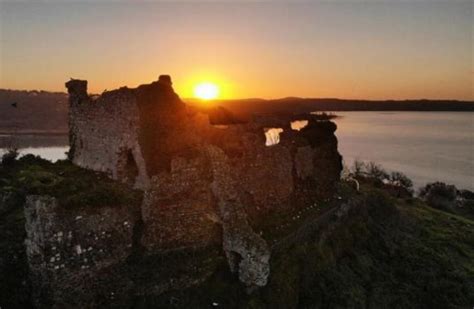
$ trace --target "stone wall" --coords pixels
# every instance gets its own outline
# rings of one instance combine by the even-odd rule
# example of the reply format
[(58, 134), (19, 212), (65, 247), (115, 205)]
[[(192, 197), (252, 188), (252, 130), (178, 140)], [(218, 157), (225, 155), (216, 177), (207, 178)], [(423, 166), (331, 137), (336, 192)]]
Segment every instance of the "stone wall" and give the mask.
[(112, 178), (128, 182), (140, 188), (147, 188), (149, 181), (141, 149), (138, 144), (138, 131), (139, 119), (136, 99), (132, 91), (126, 88), (114, 91), (106, 92), (99, 97), (94, 99), (87, 95), (87, 81), (72, 80), (65, 84), (68, 88), (70, 107), (69, 114), (70, 138), (70, 151), (69, 156), (73, 163), (85, 168), (108, 173)]
[(25, 206), (26, 234), (25, 246), (30, 272), (30, 278), (33, 292), (32, 299), (37, 308), (73, 308), (132, 307), (135, 296), (142, 295), (158, 295), (169, 290), (185, 288), (203, 281), (212, 274), (219, 260), (218, 251), (209, 247), (204, 251), (188, 250), (184, 249), (177, 252), (149, 255), (143, 255), (141, 251), (140, 238), (142, 231), (140, 205), (117, 206), (117, 205), (93, 207), (85, 204), (81, 207), (68, 207), (52, 197), (32, 195), (27, 197)]
[[(123, 88), (107, 92), (95, 99), (87, 95), (87, 81), (72, 80), (66, 83), (70, 96), (70, 156), (74, 164), (97, 171), (105, 172), (111, 177), (144, 190), (143, 204), (138, 208), (101, 208), (92, 213), (83, 209), (65, 210), (58, 207), (55, 201), (46, 197), (29, 197), (26, 209), (28, 238), (27, 242), (28, 254), (36, 293), (52, 293), (55, 304), (79, 292), (88, 284), (75, 286), (75, 282), (95, 282), (99, 273), (107, 272), (110, 267), (121, 269), (126, 260), (138, 254), (143, 261), (169, 252), (221, 245), (227, 258), (230, 269), (238, 274), (241, 281), (248, 287), (265, 286), (270, 272), (270, 247), (256, 231), (260, 222), (265, 221), (269, 214), (284, 216), (333, 195), (342, 168), (341, 157), (337, 151), (336, 126), (331, 122), (318, 120), (310, 115), (257, 117), (252, 122), (235, 122), (231, 116), (219, 117), (219, 126), (210, 124), (209, 117), (184, 104), (173, 90), (170, 78), (162, 75), (158, 81), (133, 89)], [(129, 284), (127, 280), (111, 280), (140, 291), (147, 284), (160, 285), (164, 279), (157, 274), (152, 281), (140, 280), (140, 284)], [(279, 144), (266, 146), (265, 132), (268, 128), (279, 128)], [(292, 129), (290, 123), (295, 120), (307, 120), (307, 125), (299, 131)], [(58, 296), (55, 287), (70, 287), (67, 296)], [(134, 272), (140, 273), (149, 271), (138, 265)]]
[(142, 242), (145, 247), (150, 252), (175, 248), (194, 246), (203, 246), (214, 243), (218, 243), (221, 235), (220, 220), (217, 214), (210, 185), (212, 178), (209, 160), (203, 155), (194, 158), (176, 157), (172, 159), (170, 172), (165, 172), (153, 177), (151, 187), (145, 195), (142, 207), (144, 230)]
[(226, 255), (232, 272), (238, 272), (240, 281), (250, 287), (261, 287), (266, 285), (270, 271), (270, 250), (268, 244), (258, 235), (253, 230), (248, 222), (246, 213), (239, 192), (238, 181), (233, 171), (228, 158), (221, 149), (214, 146), (209, 146), (207, 152), (211, 161), (211, 168), (213, 176), (213, 180), (211, 187), (218, 204), (219, 214), (222, 221), (223, 235), (223, 249)]
[[(85, 205), (81, 208), (69, 208), (59, 205), (56, 199), (48, 196), (28, 196), (26, 200), (25, 211), (27, 237), (25, 241), (27, 257), (30, 269), (33, 297), (39, 307), (45, 306), (45, 300), (57, 307), (64, 306), (68, 307), (86, 303), (92, 303), (97, 292), (94, 287), (101, 278), (97, 274), (115, 265), (122, 264), (132, 254), (133, 244), (133, 231), (139, 216), (139, 209), (134, 209), (130, 206), (115, 206), (95, 208)], [(113, 286), (104, 286), (105, 289), (113, 289)]]

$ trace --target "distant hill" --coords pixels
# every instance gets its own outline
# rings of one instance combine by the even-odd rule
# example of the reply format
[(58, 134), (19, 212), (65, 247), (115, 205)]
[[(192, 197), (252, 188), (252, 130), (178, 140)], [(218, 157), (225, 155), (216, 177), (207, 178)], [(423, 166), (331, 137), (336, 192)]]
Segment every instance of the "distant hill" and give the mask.
[(269, 100), (258, 99), (230, 100), (215, 100), (212, 105), (220, 105), (236, 113), (303, 113), (315, 111), (414, 111), (474, 111), (474, 101), (443, 100), (405, 100), (399, 101), (391, 100), (381, 101), (359, 100), (348, 100), (328, 98), (323, 98), (319, 99), (313, 98), (299, 98), (292, 97), (288, 98)]
[(67, 133), (68, 129), (67, 121), (68, 109), (67, 101), (68, 97), (66, 93), (39, 91), (28, 91), (8, 90), (0, 89), (0, 133)]
[[(391, 100), (383, 101), (355, 100), (347, 100), (328, 98), (317, 99), (289, 97), (280, 99), (268, 100), (256, 98), (233, 100), (214, 100), (212, 106), (222, 106), (238, 115), (277, 113), (305, 113), (315, 111), (448, 111), (474, 111), (474, 101), (440, 100), (415, 100), (395, 101)], [(66, 134), (68, 130), (67, 118), (68, 112), (67, 94), (60, 92), (10, 90), (0, 89), (0, 133), (32, 133), (36, 134), (51, 133)], [(192, 99), (183, 99), (189, 104), (203, 107), (198, 100)]]

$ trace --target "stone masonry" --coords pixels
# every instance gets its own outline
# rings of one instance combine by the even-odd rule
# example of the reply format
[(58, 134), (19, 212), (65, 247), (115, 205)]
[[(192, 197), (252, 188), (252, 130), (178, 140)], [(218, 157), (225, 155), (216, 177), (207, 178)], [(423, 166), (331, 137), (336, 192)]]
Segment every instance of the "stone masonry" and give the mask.
[[(70, 297), (86, 288), (84, 276), (93, 276), (93, 270), (106, 269), (125, 263), (131, 255), (132, 240), (141, 247), (143, 256), (151, 257), (164, 252), (221, 245), (231, 269), (247, 287), (265, 286), (270, 272), (270, 245), (255, 231), (268, 215), (278, 214), (282, 216), (332, 196), (342, 168), (335, 135), (336, 125), (329, 121), (319, 121), (313, 115), (257, 117), (248, 122), (231, 122), (213, 126), (209, 120), (213, 115), (204, 114), (185, 104), (173, 90), (170, 76), (162, 75), (158, 81), (132, 89), (124, 87), (92, 98), (87, 92), (87, 81), (71, 80), (66, 83), (70, 104), (70, 158), (74, 164), (92, 170), (106, 173), (112, 178), (144, 191), (144, 197), (140, 209), (98, 209), (96, 213), (58, 213), (54, 200), (46, 197), (30, 197), (26, 208), (27, 226), (27, 249), (30, 266), (39, 283), (34, 288), (37, 293), (54, 291), (56, 286), (69, 286)], [(265, 131), (271, 128), (281, 128), (278, 145), (265, 146)], [(290, 123), (295, 120), (307, 120), (307, 125), (298, 131), (292, 129)], [(62, 275), (53, 271), (58, 267), (71, 269)], [(108, 216), (113, 219), (106, 222), (101, 221)]]

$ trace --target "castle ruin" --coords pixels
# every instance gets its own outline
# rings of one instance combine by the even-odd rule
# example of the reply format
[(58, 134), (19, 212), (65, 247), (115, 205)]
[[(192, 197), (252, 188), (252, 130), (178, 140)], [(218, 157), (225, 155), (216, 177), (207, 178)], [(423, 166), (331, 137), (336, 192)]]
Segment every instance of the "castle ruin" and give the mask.
[[(78, 265), (71, 266), (68, 275), (56, 275), (50, 286), (42, 289), (54, 290), (54, 285), (71, 286), (71, 293), (77, 293), (77, 277), (86, 282), (98, 273), (106, 277), (104, 270), (122, 263), (132, 255), (132, 243), (139, 244), (144, 259), (166, 252), (219, 245), (223, 249), (230, 268), (247, 287), (257, 287), (266, 285), (270, 271), (271, 244), (262, 237), (258, 226), (272, 215), (285, 216), (333, 196), (342, 168), (341, 157), (337, 150), (336, 125), (329, 121), (321, 121), (312, 115), (284, 116), (256, 116), (251, 121), (240, 123), (221, 121), (217, 126), (209, 120), (210, 116), (184, 103), (174, 91), (170, 77), (162, 74), (157, 81), (133, 89), (125, 87), (92, 98), (87, 92), (87, 81), (71, 80), (66, 83), (69, 95), (70, 157), (73, 163), (84, 168), (106, 173), (110, 177), (144, 191), (144, 197), (140, 209), (119, 209), (117, 215), (107, 208), (99, 209), (88, 218), (81, 213), (57, 214), (54, 201), (31, 197), (27, 200), (26, 216), (29, 223), (27, 250), (31, 265), (39, 281), (44, 279), (45, 268), (56, 266), (50, 262), (52, 255), (46, 248), (64, 246), (58, 237), (66, 237), (68, 226), (76, 226), (82, 243), (70, 245), (72, 249), (64, 250), (66, 256), (89, 254), (84, 248), (90, 247), (108, 254), (95, 255), (95, 263), (90, 265), (81, 260)], [(279, 128), (279, 143), (269, 146), (264, 133), (271, 128)], [(308, 124), (300, 130), (294, 130), (290, 123), (296, 120), (305, 120)], [(96, 235), (108, 233), (115, 242), (99, 242)], [(49, 221), (49, 235), (34, 223)], [(171, 284), (158, 290), (163, 291), (172, 287)], [(63, 302), (69, 296), (62, 295)]]

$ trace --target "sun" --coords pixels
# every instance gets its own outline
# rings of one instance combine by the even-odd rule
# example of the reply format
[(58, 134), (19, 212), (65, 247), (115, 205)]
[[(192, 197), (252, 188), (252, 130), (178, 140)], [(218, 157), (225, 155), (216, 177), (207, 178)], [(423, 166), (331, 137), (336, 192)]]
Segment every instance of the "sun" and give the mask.
[(194, 89), (194, 94), (197, 98), (205, 100), (216, 99), (219, 94), (219, 88), (215, 84), (208, 82), (197, 84)]

